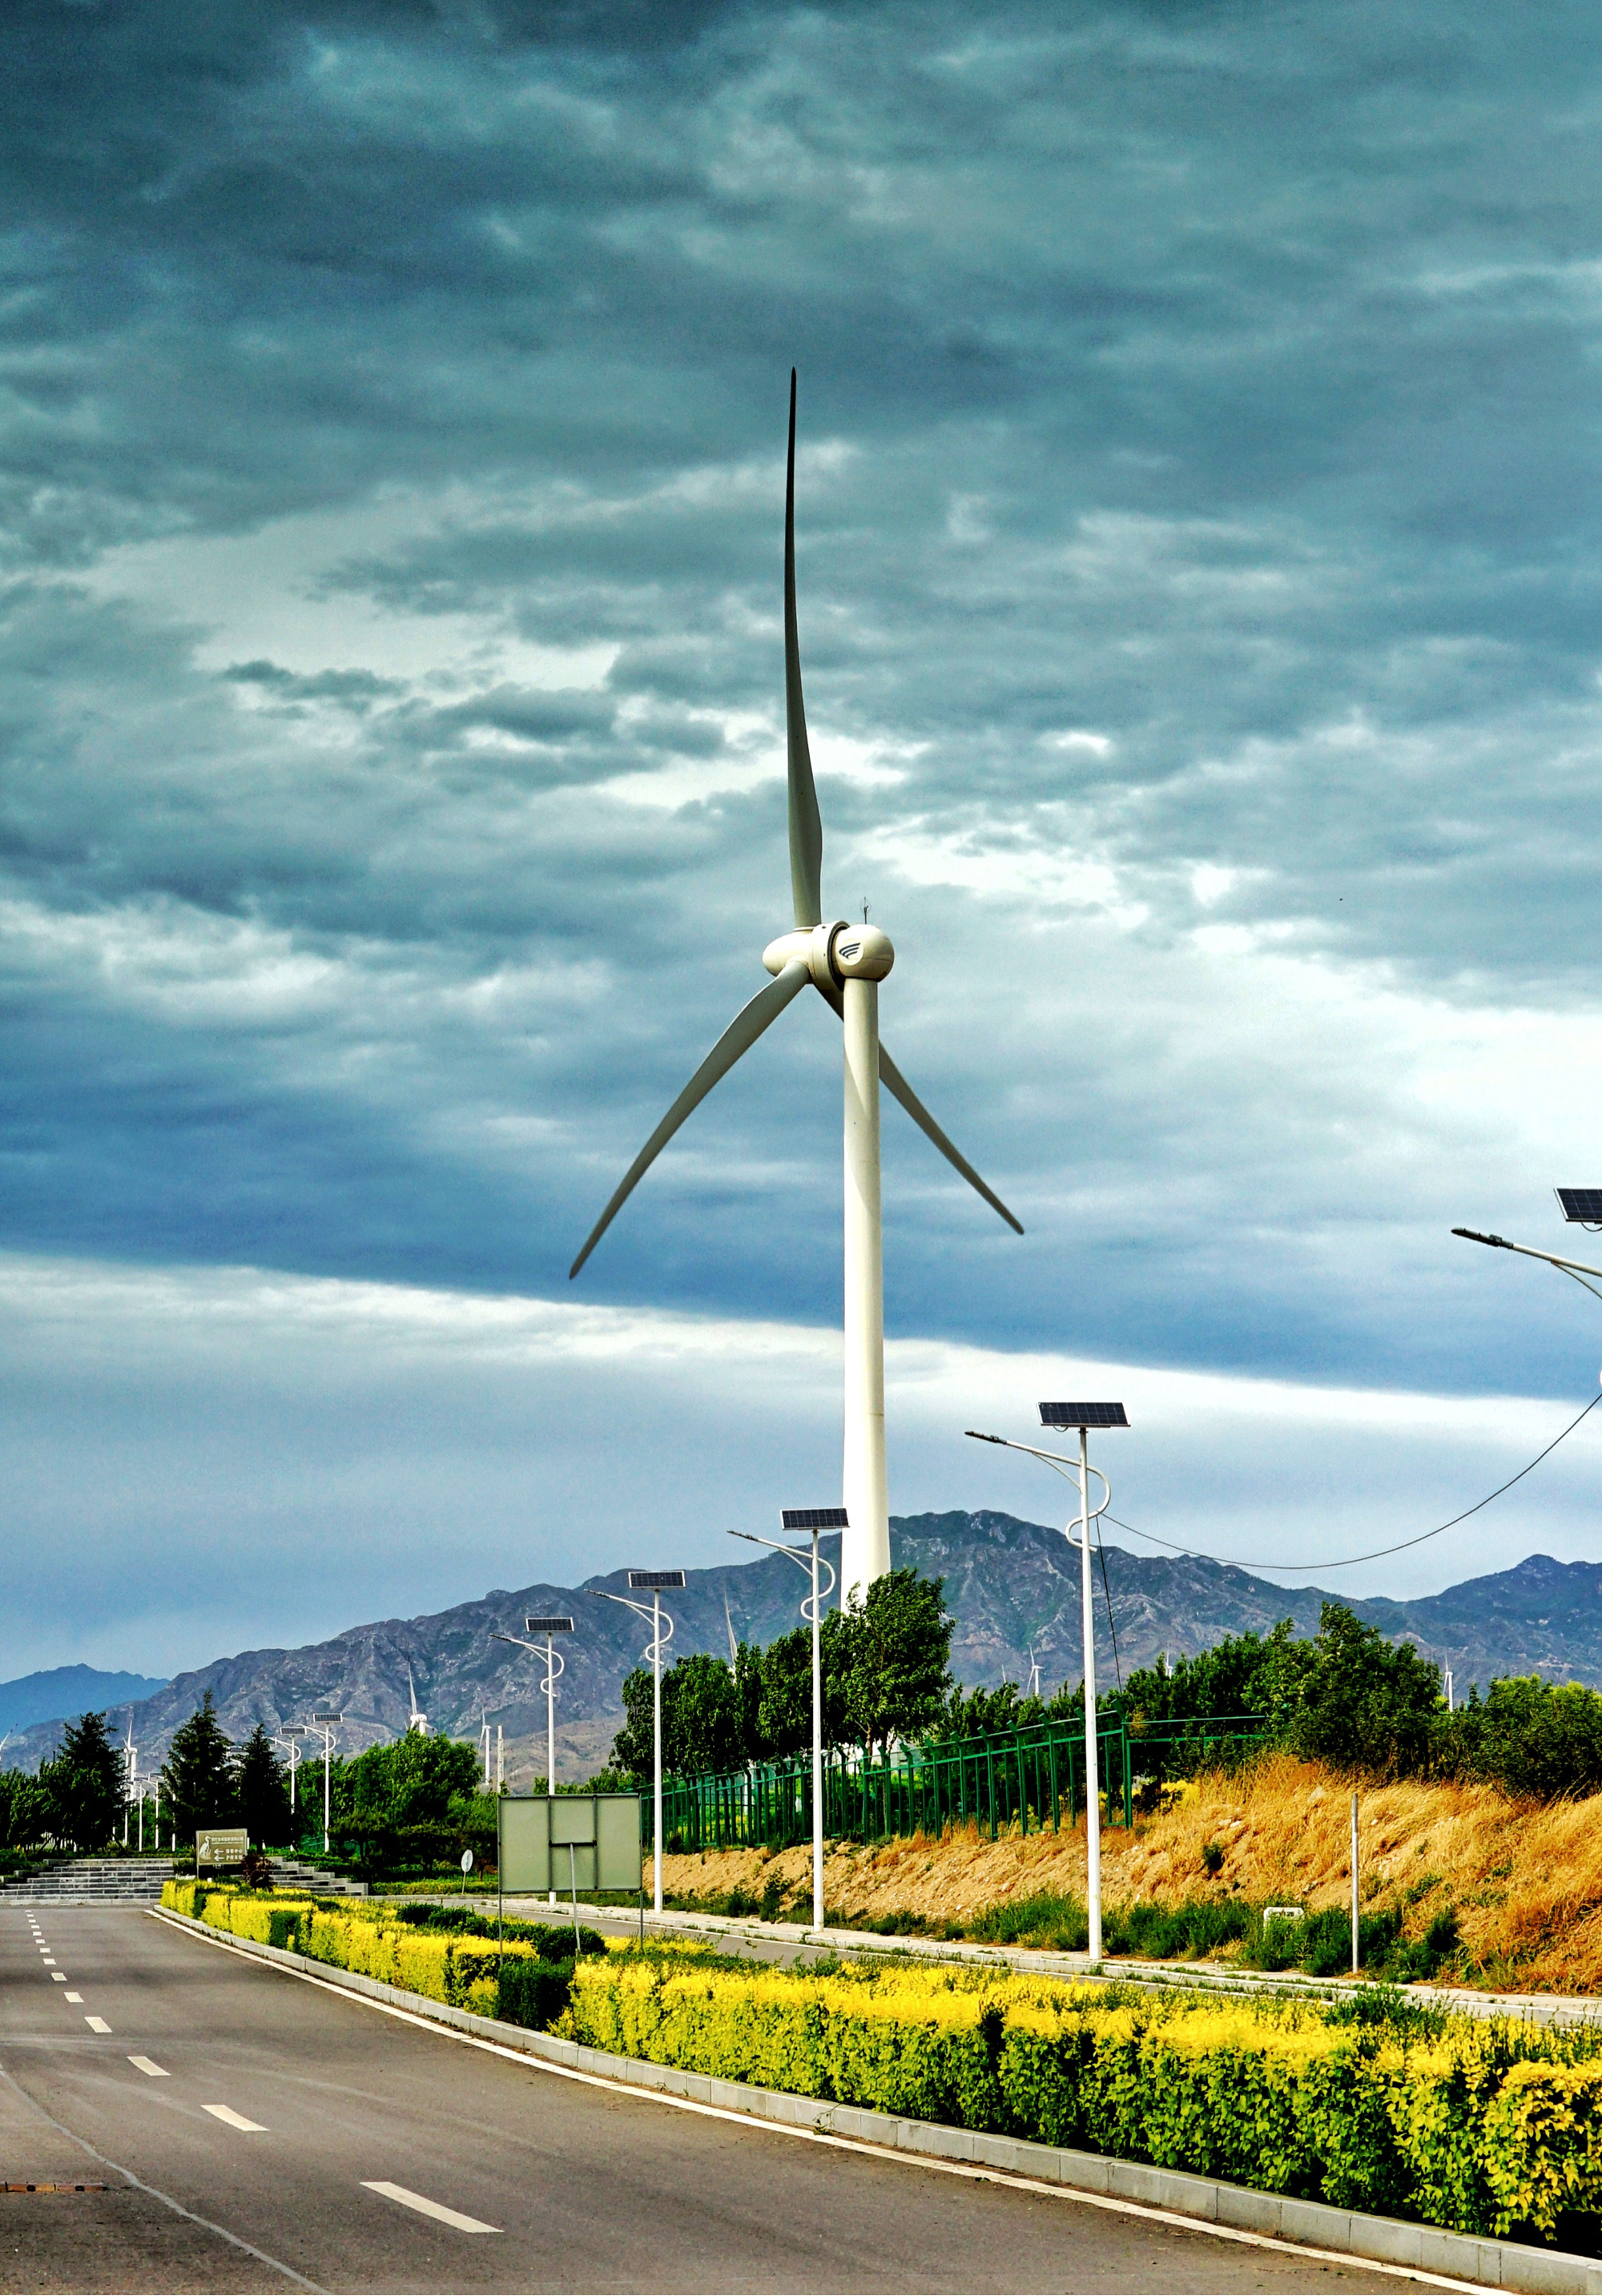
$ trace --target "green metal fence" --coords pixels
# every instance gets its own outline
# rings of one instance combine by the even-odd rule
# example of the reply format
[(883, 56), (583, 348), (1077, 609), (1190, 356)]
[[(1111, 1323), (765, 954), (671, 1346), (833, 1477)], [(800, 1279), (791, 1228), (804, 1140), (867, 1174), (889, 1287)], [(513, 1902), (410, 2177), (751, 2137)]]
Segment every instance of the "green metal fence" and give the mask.
[[(889, 1762), (868, 1764), (836, 1754), (825, 1756), (824, 1832), (832, 1840), (939, 1833), (948, 1824), (976, 1824), (994, 1839), (1015, 1824), (1023, 1833), (1077, 1824), (1085, 1805), (1083, 1724), (1070, 1716), (1013, 1732), (903, 1747)], [(812, 1771), (809, 1755), (730, 1772), (667, 1780), (663, 1791), (664, 1840), (669, 1848), (692, 1852), (735, 1846), (784, 1847), (812, 1836)], [(1130, 1726), (1113, 1712), (1097, 1728), (1097, 1778), (1109, 1824), (1132, 1824), (1136, 1787), (1251, 1750), (1262, 1742), (1264, 1718), (1251, 1716), (1195, 1718)]]

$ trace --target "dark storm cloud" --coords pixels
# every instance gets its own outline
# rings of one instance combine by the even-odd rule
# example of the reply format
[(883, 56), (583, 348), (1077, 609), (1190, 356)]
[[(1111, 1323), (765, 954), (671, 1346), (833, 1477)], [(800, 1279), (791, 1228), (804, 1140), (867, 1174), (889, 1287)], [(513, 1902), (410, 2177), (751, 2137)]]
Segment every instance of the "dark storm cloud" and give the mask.
[[(740, 1001), (784, 913), (776, 564), (786, 370), (802, 366), (801, 627), (835, 905), (872, 898), (903, 951), (885, 1005), (891, 1046), (1031, 1228), (1017, 1249), (887, 1119), (890, 1304), (902, 1328), (1100, 1344), (1150, 1357), (1450, 1383), (1511, 1378), (1506, 1298), (1438, 1250), (1445, 1169), (1483, 1218), (1565, 1140), (1566, 1061), (1498, 1091), (1499, 1031), (1525, 1012), (1590, 1021), (1601, 947), (1597, 511), (1601, 31), (1578, 10), (1532, 27), (1415, 4), (1309, 15), (1253, 9), (317, 8), (28, 7), (0, 102), (0, 494), (11, 580), (0, 642), (0, 840), (12, 1113), (0, 1157), (9, 1242), (552, 1292), (618, 1169)], [(702, 1112), (586, 1279), (591, 1294), (830, 1316), (838, 1276), (835, 1036), (809, 999)], [(1520, 1377), (1569, 1378), (1573, 1334), (1519, 1305)]]

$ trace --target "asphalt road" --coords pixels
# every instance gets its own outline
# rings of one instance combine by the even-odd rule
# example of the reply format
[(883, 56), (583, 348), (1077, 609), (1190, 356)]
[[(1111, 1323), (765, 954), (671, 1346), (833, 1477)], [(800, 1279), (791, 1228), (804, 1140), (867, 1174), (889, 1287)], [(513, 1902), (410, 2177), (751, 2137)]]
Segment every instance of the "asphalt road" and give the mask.
[(944, 2173), (591, 2086), (499, 2056), (210, 1946), (134, 1909), (0, 1908), (0, 2183), (65, 2189), (0, 2192), (0, 2287), (8, 2290), (754, 2290), (1399, 2291), (1397, 2278), (1241, 2244), (984, 2179)]

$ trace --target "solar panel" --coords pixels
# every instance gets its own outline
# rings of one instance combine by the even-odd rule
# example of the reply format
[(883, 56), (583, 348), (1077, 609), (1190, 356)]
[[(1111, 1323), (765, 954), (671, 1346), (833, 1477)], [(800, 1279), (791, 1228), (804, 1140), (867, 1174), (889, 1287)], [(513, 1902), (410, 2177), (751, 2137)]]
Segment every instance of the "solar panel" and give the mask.
[(1103, 1428), (1127, 1427), (1129, 1423), (1124, 1406), (1119, 1402), (1041, 1402), (1039, 1407), (1042, 1426), (1056, 1428)]
[(570, 1617), (555, 1616), (551, 1617), (525, 1617), (525, 1628), (527, 1632), (550, 1635), (574, 1631), (574, 1620)]
[(1565, 1221), (1587, 1225), (1602, 1224), (1602, 1189), (1573, 1188), (1557, 1188), (1556, 1193)]
[(628, 1581), (631, 1589), (661, 1589), (683, 1588), (686, 1583), (684, 1571), (680, 1570), (660, 1570), (656, 1571), (630, 1570), (628, 1573)]
[(847, 1510), (842, 1507), (782, 1509), (782, 1526), (786, 1531), (807, 1530), (842, 1529), (849, 1527)]

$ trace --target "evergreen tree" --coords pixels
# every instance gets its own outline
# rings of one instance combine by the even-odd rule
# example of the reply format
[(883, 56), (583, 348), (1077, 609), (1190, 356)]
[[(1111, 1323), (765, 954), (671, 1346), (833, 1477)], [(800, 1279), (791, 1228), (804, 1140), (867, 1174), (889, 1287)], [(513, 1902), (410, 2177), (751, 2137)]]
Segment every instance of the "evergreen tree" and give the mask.
[(286, 1767), (275, 1753), (264, 1726), (259, 1721), (234, 1760), (234, 1790), (239, 1824), (247, 1830), (252, 1846), (288, 1844), (292, 1834)]
[(109, 1739), (104, 1713), (85, 1713), (77, 1724), (67, 1724), (57, 1756), (41, 1766), (40, 1775), (49, 1833), (59, 1842), (83, 1850), (99, 1849), (110, 1841), (124, 1801), (124, 1767), (122, 1752)]
[(231, 1744), (216, 1718), (213, 1693), (208, 1689), (201, 1707), (175, 1733), (161, 1775), (163, 1799), (171, 1816), (175, 1840), (180, 1841), (206, 1826), (232, 1823), (234, 1816), (234, 1785)]

